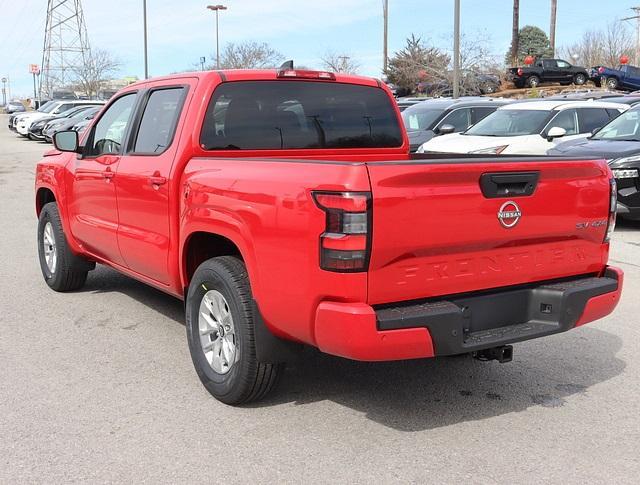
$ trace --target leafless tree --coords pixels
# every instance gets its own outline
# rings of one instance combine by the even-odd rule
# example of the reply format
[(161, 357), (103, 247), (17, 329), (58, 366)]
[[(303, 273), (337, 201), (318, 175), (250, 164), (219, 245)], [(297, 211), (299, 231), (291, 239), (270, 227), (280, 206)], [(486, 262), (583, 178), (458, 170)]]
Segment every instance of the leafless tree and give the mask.
[(225, 47), (221, 57), (221, 68), (226, 69), (260, 69), (277, 67), (284, 59), (282, 55), (266, 43), (261, 43), (248, 41), (240, 43), (228, 43)]
[(573, 58), (577, 57), (579, 63), (587, 67), (602, 65), (613, 67), (617, 66), (620, 62), (620, 57), (624, 55), (631, 57), (634, 50), (634, 43), (627, 26), (621, 21), (615, 21), (608, 24), (604, 30), (590, 30), (585, 32), (580, 40), (572, 45), (565, 47), (561, 50), (563, 56), (567, 58)]
[(74, 81), (79, 90), (91, 98), (96, 97), (100, 91), (103, 83), (114, 75), (121, 68), (121, 62), (113, 56), (108, 51), (100, 49), (93, 49), (89, 58), (83, 67), (79, 68), (74, 71)]
[(324, 69), (334, 72), (339, 72), (353, 74), (357, 73), (360, 67), (360, 64), (350, 56), (343, 53), (336, 53), (328, 50), (321, 58), (321, 62)]

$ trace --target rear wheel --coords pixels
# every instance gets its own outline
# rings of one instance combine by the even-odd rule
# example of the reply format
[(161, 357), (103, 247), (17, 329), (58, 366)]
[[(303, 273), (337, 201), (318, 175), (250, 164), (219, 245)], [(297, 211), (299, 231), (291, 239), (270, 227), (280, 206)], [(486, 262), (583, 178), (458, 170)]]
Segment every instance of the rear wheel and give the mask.
[(89, 269), (93, 268), (93, 264), (86, 261), (72, 253), (67, 243), (56, 202), (52, 202), (45, 205), (41, 211), (38, 224), (38, 248), (41, 271), (46, 282), (53, 290), (61, 292), (75, 290), (81, 288), (85, 283)]
[(586, 77), (583, 73), (579, 73), (574, 76), (574, 84), (578, 85), (582, 85), (586, 83)]
[(527, 79), (527, 83), (528, 87), (533, 88), (534, 88), (538, 87), (540, 83), (540, 79), (536, 76), (531, 76)]
[(199, 378), (207, 390), (217, 399), (227, 404), (236, 405), (260, 399), (274, 387), (283, 368), (283, 364), (266, 364), (258, 361), (256, 355), (252, 298), (248, 275), (244, 263), (237, 258), (228, 256), (209, 259), (201, 264), (194, 274), (189, 289), (186, 304), (187, 337), (192, 360)]

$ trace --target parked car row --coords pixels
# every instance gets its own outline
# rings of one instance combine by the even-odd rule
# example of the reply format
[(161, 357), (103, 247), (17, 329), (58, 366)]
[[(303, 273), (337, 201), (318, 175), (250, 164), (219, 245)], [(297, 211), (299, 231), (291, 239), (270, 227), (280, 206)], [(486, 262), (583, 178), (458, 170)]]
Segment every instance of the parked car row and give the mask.
[(510, 155), (542, 155), (607, 159), (618, 184), (618, 213), (627, 218), (640, 220), (640, 96), (594, 97), (599, 99), (589, 99), (590, 93), (584, 92), (581, 96), (567, 97), (560, 96), (543, 100), (524, 100), (514, 101), (487, 98), (431, 99), (414, 104), (402, 112), (411, 145), (411, 151), (438, 156), (443, 154)]
[(51, 142), (54, 134), (59, 131), (70, 130), (81, 131), (101, 108), (105, 101), (77, 100), (53, 100), (45, 103), (36, 111), (17, 113), (12, 114), (9, 118), (8, 126), (10, 130), (30, 139)]

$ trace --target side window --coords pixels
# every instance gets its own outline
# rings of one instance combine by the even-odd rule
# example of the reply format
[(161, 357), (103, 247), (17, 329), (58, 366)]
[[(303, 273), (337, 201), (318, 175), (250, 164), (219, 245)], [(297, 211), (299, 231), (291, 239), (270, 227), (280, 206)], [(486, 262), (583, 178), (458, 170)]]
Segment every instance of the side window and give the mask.
[(457, 109), (446, 115), (444, 119), (440, 122), (439, 127), (448, 124), (454, 126), (456, 132), (464, 131), (471, 125), (470, 116), (470, 109), (466, 108), (460, 108), (462, 109)]
[(559, 68), (569, 68), (570, 66), (570, 64), (564, 61), (560, 60), (559, 60), (557, 61), (556, 61), (558, 69)]
[(142, 117), (136, 138), (134, 149), (134, 153), (158, 154), (164, 152), (172, 142), (176, 127), (177, 121), (181, 111), (184, 88), (180, 88), (160, 89), (152, 92), (149, 97)]
[(131, 93), (118, 98), (104, 113), (97, 123), (88, 139), (85, 155), (91, 157), (95, 157), (106, 154), (115, 154), (120, 153), (121, 147), (124, 137), (136, 99), (136, 93)]
[(557, 65), (556, 61), (552, 60), (545, 60), (544, 62), (543, 60), (544, 69), (553, 69), (557, 67)]
[(495, 111), (498, 107), (475, 107), (472, 111), (473, 116), (472, 117), (472, 123), (474, 124), (483, 119), (487, 116)]
[(618, 117), (621, 113), (616, 109), (608, 109), (610, 108), (606, 109), (606, 110), (611, 120), (612, 120)]
[(640, 76), (640, 69), (637, 68), (632, 66), (628, 66), (627, 69), (627, 75), (630, 77), (639, 78)]
[(594, 129), (603, 127), (607, 123), (610, 121), (610, 116), (604, 108), (580, 108), (578, 111), (578, 116), (580, 133), (591, 133)]
[(560, 127), (566, 129), (566, 135), (574, 135), (578, 134), (577, 122), (576, 117), (576, 109), (565, 109), (555, 116), (555, 118), (550, 122), (545, 131), (548, 132), (551, 128), (556, 127)]
[(68, 110), (74, 106), (75, 105), (68, 103), (69, 104), (66, 103), (59, 106), (59, 107), (54, 110), (52, 114), (59, 114), (63, 112)]

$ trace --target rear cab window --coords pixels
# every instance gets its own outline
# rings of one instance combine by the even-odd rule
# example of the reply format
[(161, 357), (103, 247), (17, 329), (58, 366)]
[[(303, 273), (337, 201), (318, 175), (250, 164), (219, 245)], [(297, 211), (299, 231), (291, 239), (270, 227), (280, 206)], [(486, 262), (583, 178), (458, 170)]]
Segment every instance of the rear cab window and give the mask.
[(223, 83), (214, 91), (207, 110), (200, 136), (201, 147), (206, 150), (314, 149), (329, 148), (396, 148), (403, 145), (403, 132), (393, 104), (385, 91), (377, 87), (339, 83), (278, 80), (274, 81), (236, 81)]

